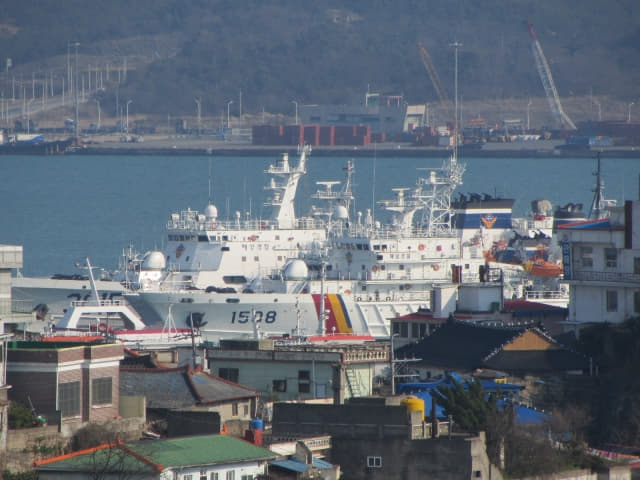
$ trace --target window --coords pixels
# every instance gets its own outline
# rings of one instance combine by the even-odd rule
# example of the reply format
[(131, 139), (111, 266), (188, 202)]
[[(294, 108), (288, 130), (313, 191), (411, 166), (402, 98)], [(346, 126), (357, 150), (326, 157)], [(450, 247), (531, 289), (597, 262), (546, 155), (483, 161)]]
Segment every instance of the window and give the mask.
[(235, 401), (232, 405), (232, 416), (238, 416), (238, 403), (236, 402)]
[(419, 330), (420, 324), (416, 323), (412, 323), (411, 326), (411, 337), (414, 338), (420, 338), (420, 335)]
[(380, 456), (368, 456), (367, 459), (367, 467), (372, 468), (381, 468), (382, 466), (382, 460)]
[(253, 475), (242, 475), (241, 478), (241, 480), (253, 480)]
[(299, 370), (298, 375), (298, 393), (310, 393), (310, 370)]
[(104, 377), (92, 380), (92, 405), (97, 405), (112, 404), (112, 377)]
[(192, 476), (193, 477), (191, 474), (187, 474), (182, 476), (182, 480), (192, 480)]
[(636, 274), (640, 274), (640, 257), (634, 257), (633, 262), (633, 273)]
[(233, 382), (238, 383), (239, 375), (239, 369), (237, 368), (225, 368), (223, 367), (218, 369), (218, 376), (222, 378)]
[(605, 267), (610, 268), (616, 268), (617, 266), (617, 250), (614, 248), (605, 248), (604, 250), (605, 262)]
[(228, 471), (226, 474), (226, 480), (235, 480), (235, 471)]
[(207, 474), (206, 470), (201, 470), (200, 473), (200, 480), (207, 480)]
[(273, 380), (272, 384), (273, 386), (273, 391), (276, 392), (286, 392), (287, 390), (287, 384), (286, 380)]
[(640, 313), (640, 291), (635, 291), (633, 295), (633, 303), (634, 313)]
[(580, 251), (581, 265), (583, 267), (592, 267), (593, 265), (593, 254), (592, 247), (580, 247)]
[(59, 398), (58, 400), (59, 408), (63, 417), (80, 415), (80, 382), (78, 381), (59, 384)]
[(409, 334), (408, 336), (409, 327), (407, 322), (402, 322), (400, 325), (400, 329), (401, 329), (400, 333), (400, 337), (404, 338), (408, 338)]
[(245, 404), (244, 406), (243, 404), (243, 414), (245, 417), (249, 415), (249, 406)]
[(607, 290), (606, 293), (606, 308), (607, 312), (616, 312), (618, 308), (617, 301), (617, 291), (613, 290)]
[(219, 480), (219, 474), (216, 472), (212, 472), (211, 471), (209, 480)]

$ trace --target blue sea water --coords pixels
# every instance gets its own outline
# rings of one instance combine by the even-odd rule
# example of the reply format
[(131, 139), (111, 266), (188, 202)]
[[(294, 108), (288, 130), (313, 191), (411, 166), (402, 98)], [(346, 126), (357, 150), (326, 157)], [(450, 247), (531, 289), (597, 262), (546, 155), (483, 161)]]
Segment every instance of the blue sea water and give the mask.
[[(0, 156), (0, 244), (23, 245), (25, 275), (49, 275), (55, 273), (82, 273), (73, 266), (88, 256), (93, 264), (109, 269), (117, 267), (117, 258), (125, 247), (131, 243), (139, 252), (162, 247), (164, 226), (171, 213), (188, 207), (202, 211), (210, 199), (218, 208), (220, 218), (233, 218), (236, 211), (265, 216), (265, 170), (277, 157), (235, 157), (117, 156), (84, 156)], [(593, 196), (595, 159), (550, 158), (546, 159), (534, 158), (470, 158), (460, 160), (467, 165), (463, 183), (458, 192), (466, 193), (475, 192), (516, 199), (514, 214), (526, 215), (533, 199), (549, 199), (554, 206), (582, 202), (587, 213)], [(439, 167), (443, 162), (439, 159), (379, 157), (355, 158), (355, 209), (364, 212), (380, 200), (393, 198), (392, 187), (414, 187), (418, 176), (426, 176), (425, 168)], [(601, 161), (606, 197), (619, 201), (638, 198), (640, 163), (637, 159), (605, 159)], [(343, 170), (348, 158), (310, 156), (307, 174), (300, 182), (296, 214), (308, 214), (311, 204), (310, 195), (317, 190), (316, 180), (344, 180)], [(376, 219), (384, 219), (385, 214), (376, 210)], [(295, 164), (298, 158), (292, 157), (290, 163)]]

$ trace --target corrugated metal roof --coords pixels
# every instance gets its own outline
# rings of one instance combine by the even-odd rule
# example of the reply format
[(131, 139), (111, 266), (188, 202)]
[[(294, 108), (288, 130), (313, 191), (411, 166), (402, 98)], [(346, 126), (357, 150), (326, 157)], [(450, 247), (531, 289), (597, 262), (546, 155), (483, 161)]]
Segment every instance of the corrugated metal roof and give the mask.
[(70, 471), (90, 471), (103, 462), (110, 462), (113, 468), (109, 471), (119, 471), (138, 472), (158, 470), (166, 468), (234, 463), (248, 461), (274, 460), (278, 456), (270, 451), (229, 435), (203, 435), (151, 441), (147, 440), (121, 445), (105, 446), (49, 459), (37, 468), (43, 470)]
[(129, 448), (158, 464), (168, 467), (174, 467), (194, 465), (236, 463), (234, 462), (257, 460), (268, 460), (276, 458), (275, 454), (269, 450), (254, 445), (250, 443), (228, 435), (204, 435), (148, 442), (144, 441), (128, 444)]

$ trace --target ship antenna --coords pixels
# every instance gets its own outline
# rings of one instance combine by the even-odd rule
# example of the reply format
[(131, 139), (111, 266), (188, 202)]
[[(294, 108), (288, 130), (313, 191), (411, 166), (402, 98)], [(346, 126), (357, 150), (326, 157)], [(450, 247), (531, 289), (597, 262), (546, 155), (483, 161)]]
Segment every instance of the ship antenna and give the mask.
[(463, 44), (456, 41), (450, 45), (455, 49), (454, 52), (455, 63), (454, 74), (454, 158), (458, 159), (457, 158), (458, 150), (458, 118), (459, 114), (458, 109), (458, 50)]
[(212, 182), (212, 178), (211, 174), (212, 168), (212, 160), (213, 159), (209, 158), (209, 162), (208, 189), (208, 203), (210, 206), (211, 202)]

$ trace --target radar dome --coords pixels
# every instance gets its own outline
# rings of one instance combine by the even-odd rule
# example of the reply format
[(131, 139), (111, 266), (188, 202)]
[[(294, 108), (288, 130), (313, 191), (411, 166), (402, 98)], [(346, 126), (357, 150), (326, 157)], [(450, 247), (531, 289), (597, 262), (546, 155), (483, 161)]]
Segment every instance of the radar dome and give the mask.
[(209, 219), (213, 219), (217, 218), (218, 214), (218, 212), (217, 208), (213, 205), (210, 204), (206, 207), (204, 212), (208, 220)]
[(303, 260), (297, 259), (289, 262), (285, 265), (283, 273), (285, 280), (305, 280), (308, 276), (308, 268), (306, 264)]
[(334, 218), (341, 220), (348, 220), (348, 212), (346, 207), (342, 205), (336, 205), (334, 209), (333, 216), (334, 214)]
[(164, 254), (159, 251), (153, 251), (146, 254), (143, 260), (142, 265), (142, 270), (163, 270), (166, 266)]

